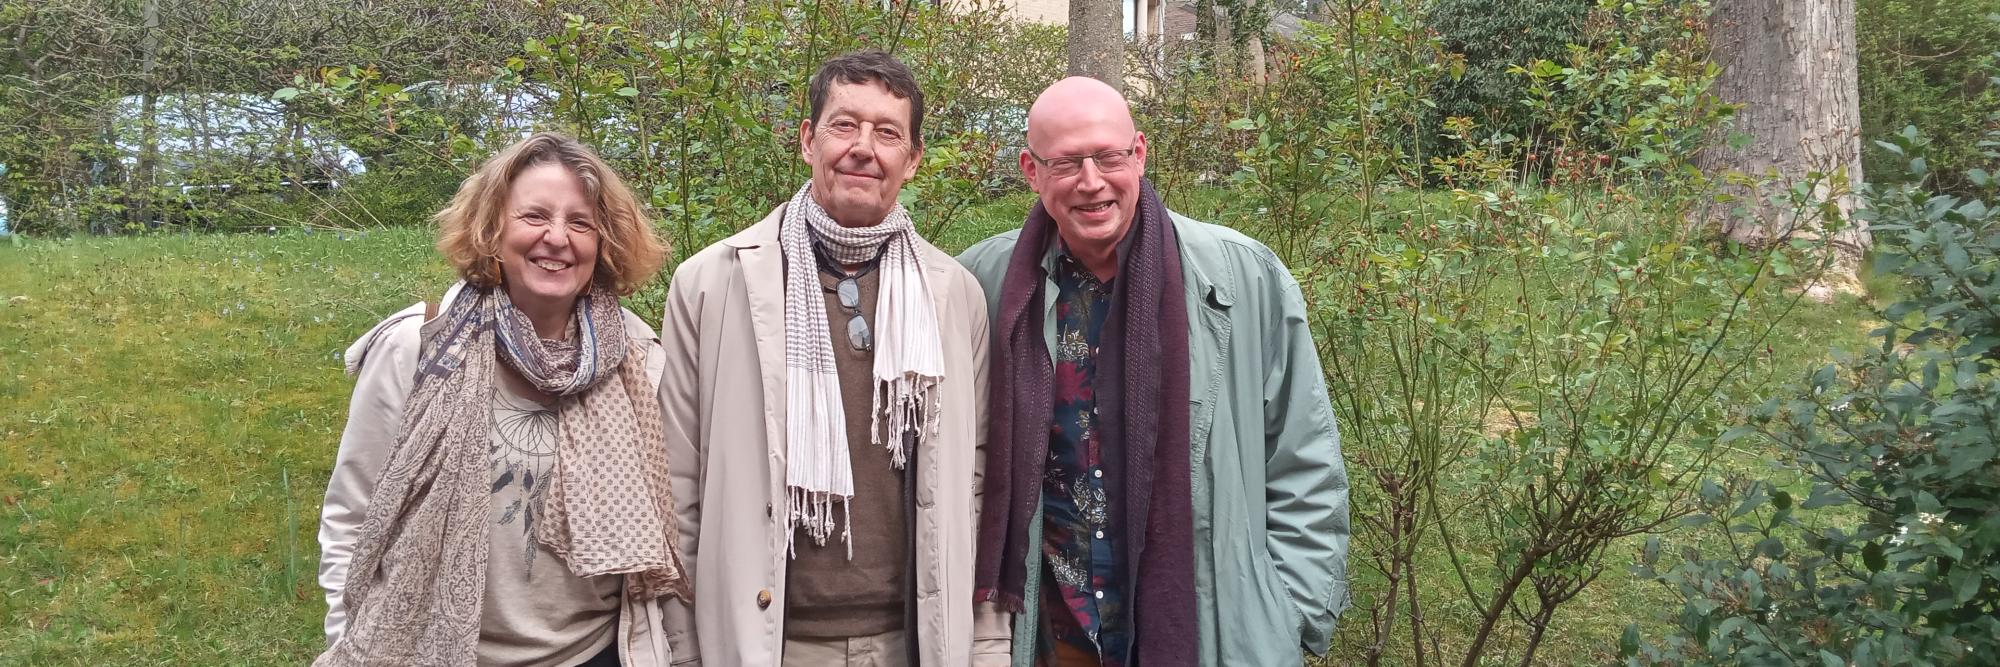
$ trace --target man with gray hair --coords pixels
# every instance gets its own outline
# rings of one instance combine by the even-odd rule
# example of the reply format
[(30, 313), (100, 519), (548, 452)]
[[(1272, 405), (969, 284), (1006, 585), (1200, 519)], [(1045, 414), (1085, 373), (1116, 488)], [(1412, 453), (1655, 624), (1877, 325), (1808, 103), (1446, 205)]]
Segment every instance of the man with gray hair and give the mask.
[(660, 388), (685, 554), (693, 580), (693, 604), (670, 606), (665, 622), (676, 659), (722, 665), (934, 665), (1005, 664), (1008, 658), (1008, 620), (991, 604), (975, 605), (971, 580), (982, 463), (985, 375), (990, 336), (977, 282), (948, 256), (919, 237), (897, 197), (922, 157), (923, 93), (905, 65), (881, 51), (838, 56), (824, 64), (809, 84), (810, 115), (800, 123), (800, 153), (813, 177), (760, 222), (694, 255), (676, 269), (667, 297), (661, 339), (667, 361)]

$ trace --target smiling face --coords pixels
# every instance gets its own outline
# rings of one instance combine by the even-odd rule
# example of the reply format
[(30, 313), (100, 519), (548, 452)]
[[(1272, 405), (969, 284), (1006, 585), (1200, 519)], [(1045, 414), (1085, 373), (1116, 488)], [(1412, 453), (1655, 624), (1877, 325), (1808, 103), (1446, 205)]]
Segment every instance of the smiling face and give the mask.
[(500, 246), (503, 285), (514, 305), (539, 322), (546, 316), (565, 317), (591, 282), (597, 261), (599, 239), (595, 208), (581, 180), (564, 166), (552, 163), (533, 166), (521, 172), (512, 182), (505, 207)]
[(801, 155), (812, 168), (812, 197), (836, 222), (849, 228), (879, 224), (894, 206), (901, 187), (917, 171), (921, 148), (911, 130), (912, 110), (910, 99), (898, 98), (879, 82), (837, 83), (831, 87), (819, 119), (801, 123)]
[[(1071, 248), (1087, 255), (1109, 255), (1135, 219), (1147, 148), (1144, 135), (1137, 132), (1124, 99), (1106, 85), (1091, 79), (1073, 78), (1059, 82), (1043, 93), (1029, 113), (1028, 149), (1019, 158), (1023, 174), (1058, 227), (1061, 237)], [(1079, 172), (1060, 176), (1036, 160), (1035, 155), (1045, 160), (1133, 149), (1132, 157), (1121, 169), (1105, 173), (1094, 160), (1085, 161)]]

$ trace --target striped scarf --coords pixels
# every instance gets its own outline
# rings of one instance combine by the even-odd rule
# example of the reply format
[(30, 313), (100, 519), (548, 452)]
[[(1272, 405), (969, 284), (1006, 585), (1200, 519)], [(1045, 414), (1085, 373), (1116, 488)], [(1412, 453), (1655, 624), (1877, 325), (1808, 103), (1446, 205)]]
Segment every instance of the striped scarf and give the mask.
[[(880, 284), (876, 307), (873, 374), (878, 386), (871, 409), (874, 444), (887, 447), (898, 470), (906, 464), (907, 446), (918, 445), (937, 431), (939, 417), (936, 390), (944, 371), (938, 324), (913, 223), (900, 204), (875, 226), (851, 228), (836, 223), (810, 195), (812, 183), (808, 180), (786, 207), (778, 234), (785, 263), (786, 405), (787, 425), (788, 549), (802, 527), (818, 546), (835, 530), (834, 509), (852, 499), (854, 488), (839, 381), (813, 245), (815, 237), (831, 259), (842, 264), (865, 263), (880, 253)], [(851, 513), (840, 533), (844, 543), (851, 539)]]

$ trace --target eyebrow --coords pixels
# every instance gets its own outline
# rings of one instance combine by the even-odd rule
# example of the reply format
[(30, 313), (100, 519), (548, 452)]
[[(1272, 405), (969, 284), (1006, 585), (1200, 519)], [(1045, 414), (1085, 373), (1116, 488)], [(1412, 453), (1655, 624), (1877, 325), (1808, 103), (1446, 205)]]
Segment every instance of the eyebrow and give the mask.
[[(823, 114), (825, 121), (830, 121), (843, 118), (854, 120), (862, 120), (859, 114), (852, 110), (841, 108), (826, 109)], [(872, 121), (877, 127), (890, 126), (901, 131), (907, 119), (888, 118), (880, 121)]]

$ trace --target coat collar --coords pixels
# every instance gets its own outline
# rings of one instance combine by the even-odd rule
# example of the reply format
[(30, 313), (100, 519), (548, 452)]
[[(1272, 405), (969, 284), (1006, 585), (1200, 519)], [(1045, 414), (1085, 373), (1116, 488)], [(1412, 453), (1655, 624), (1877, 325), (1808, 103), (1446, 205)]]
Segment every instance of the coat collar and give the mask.
[[(749, 306), (749, 311), (766, 397), (766, 406), (776, 414), (766, 422), (772, 425), (770, 442), (783, 442), (785, 382), (785, 263), (778, 235), (786, 204), (781, 204), (761, 221), (720, 242), (736, 249)], [(958, 266), (956, 261), (919, 236), (916, 244), (926, 268), (926, 282), (941, 325), (948, 313), (953, 311), (949, 302), (949, 272)]]

